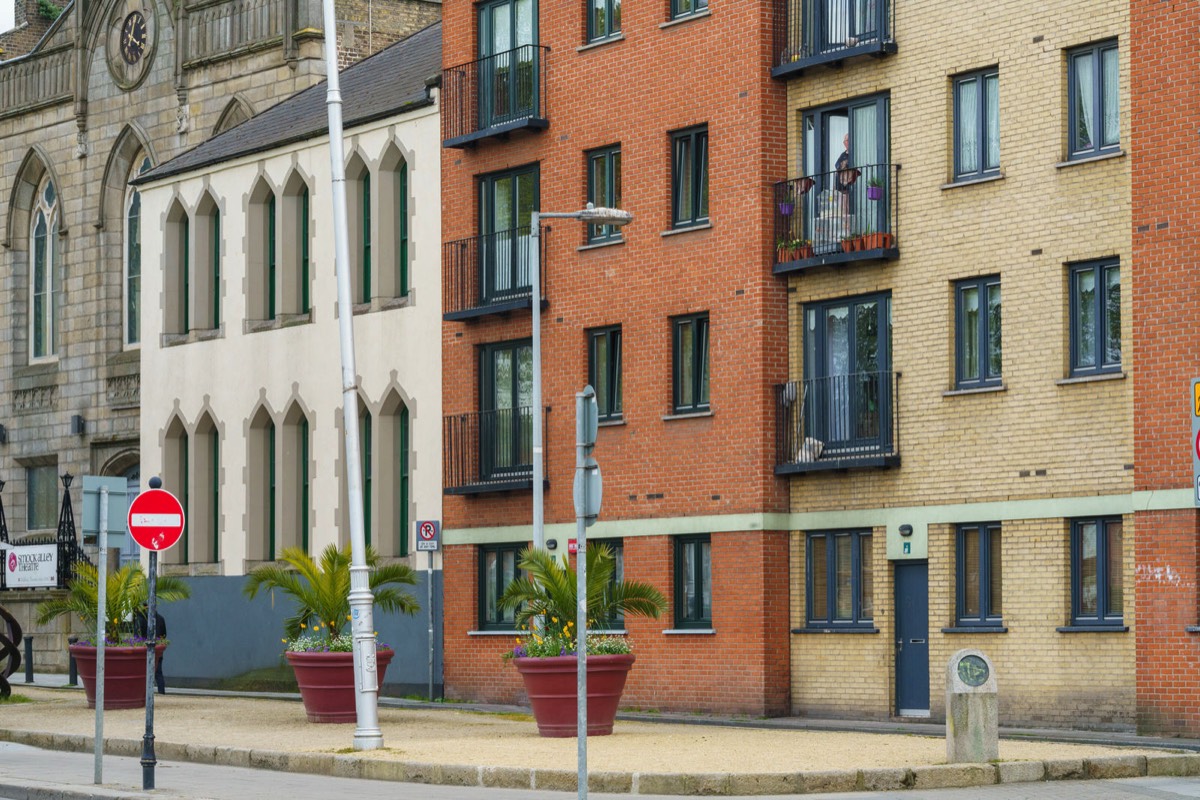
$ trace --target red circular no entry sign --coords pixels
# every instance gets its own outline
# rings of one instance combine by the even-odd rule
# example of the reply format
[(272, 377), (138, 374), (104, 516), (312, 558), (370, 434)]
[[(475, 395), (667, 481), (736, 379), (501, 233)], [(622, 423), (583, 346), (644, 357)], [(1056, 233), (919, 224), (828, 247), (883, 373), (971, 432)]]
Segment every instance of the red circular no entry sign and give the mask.
[(130, 506), (127, 519), (129, 532), (141, 547), (157, 551), (166, 550), (175, 545), (181, 536), (185, 522), (183, 509), (177, 498), (169, 492), (161, 489), (151, 489), (139, 494)]

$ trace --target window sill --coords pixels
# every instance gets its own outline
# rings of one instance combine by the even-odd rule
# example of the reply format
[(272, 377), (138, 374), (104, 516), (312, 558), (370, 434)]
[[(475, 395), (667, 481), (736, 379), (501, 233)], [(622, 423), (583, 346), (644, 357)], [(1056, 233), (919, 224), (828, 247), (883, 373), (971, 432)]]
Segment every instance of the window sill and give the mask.
[(711, 16), (711, 9), (706, 9), (679, 17), (659, 24), (660, 29), (664, 29), (676, 26), (694, 20), (704, 18)]
[(580, 46), (576, 48), (577, 52), (584, 52), (606, 45), (625, 40), (623, 31), (605, 38), (596, 40)]
[(48, 377), (57, 375), (59, 369), (59, 365), (57, 359), (50, 361), (39, 361), (25, 366), (17, 367), (13, 372), (15, 378), (20, 379), (35, 379), (41, 377)]
[(963, 187), (1003, 180), (1006, 175), (1002, 172), (999, 173), (966, 179), (952, 181), (939, 186), (942, 191)]
[(674, 628), (672, 629), (666, 629), (661, 632), (665, 635), (715, 635), (716, 631), (712, 628)]
[(513, 637), (520, 635), (521, 632), (514, 628), (510, 630), (476, 630), (468, 631), (467, 635), (471, 637), (480, 636), (480, 637), (495, 636)]
[(1056, 385), (1062, 386), (1105, 381), (1120, 380), (1124, 380), (1127, 376), (1124, 371), (1117, 371), (1067, 378), (1056, 381)]
[(661, 237), (666, 237), (699, 231), (711, 229), (713, 226), (711, 222), (706, 222), (675, 228), (660, 233)]
[(245, 320), (242, 331), (247, 334), (292, 327), (312, 323), (312, 309), (308, 313), (280, 314), (274, 319), (254, 320)]
[(1129, 631), (1129, 627), (1119, 624), (1092, 624), (1090, 625), (1072, 625), (1057, 627), (1056, 631), (1060, 633), (1124, 633)]
[(626, 420), (622, 417), (598, 421), (597, 426), (601, 428), (606, 427), (617, 427), (627, 425)]
[(1008, 627), (1000, 625), (989, 625), (987, 626), (963, 626), (945, 627), (940, 630), (944, 634), (1004, 634), (1008, 632)]
[(875, 627), (855, 626), (848, 626), (846, 627), (815, 627), (795, 628), (790, 631), (794, 634), (879, 634), (881, 630)]
[(1060, 169), (1077, 165), (1120, 158), (1123, 158), (1127, 153), (1123, 150), (1117, 150), (1111, 152), (1059, 162), (1055, 164), (1055, 169)]
[(994, 393), (1007, 391), (1005, 384), (997, 384), (999, 385), (985, 386), (974, 388), (949, 390), (942, 393), (942, 397), (948, 397)]
[(577, 247), (577, 252), (584, 252), (594, 250), (601, 249), (618, 245), (622, 245), (626, 242), (623, 237), (618, 237), (613, 239), (584, 245)]
[(209, 329), (195, 329), (185, 333), (167, 333), (161, 334), (161, 347), (169, 347), (198, 342), (214, 340), (223, 337), (224, 333), (223, 327)]
[(683, 412), (665, 415), (662, 418), (663, 421), (670, 421), (708, 417), (712, 417), (715, 413), (710, 409), (707, 410), (691, 412)]
[(589, 628), (587, 632), (590, 634), (609, 636), (627, 636), (629, 632), (625, 629), (597, 629)]

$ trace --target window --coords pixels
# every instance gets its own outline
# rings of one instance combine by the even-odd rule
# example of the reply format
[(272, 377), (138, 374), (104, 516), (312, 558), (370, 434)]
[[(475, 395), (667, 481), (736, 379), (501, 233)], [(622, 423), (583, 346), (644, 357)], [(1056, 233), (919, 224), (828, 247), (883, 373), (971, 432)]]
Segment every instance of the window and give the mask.
[(220, 456), (219, 429), (211, 416), (206, 413), (199, 421), (196, 426), (193, 454), (197, 493), (191, 509), (186, 509), (188, 525), (192, 529), (191, 550), (188, 556), (189, 562), (205, 562), (214, 563), (220, 561)]
[(529, 474), (532, 468), (532, 352), (529, 340), (486, 345), (481, 352), (481, 449), (482, 475), (485, 479), (508, 474)]
[(213, 197), (206, 194), (198, 205), (196, 213), (195, 260), (198, 267), (195, 273), (195, 285), (191, 287), (192, 294), (189, 299), (195, 312), (189, 320), (198, 329), (218, 329), (221, 324), (221, 236), (220, 209)]
[(809, 627), (872, 627), (873, 615), (873, 573), (872, 534), (868, 532), (838, 532), (814, 533), (807, 536), (807, 619)]
[(1121, 296), (1119, 263), (1115, 259), (1072, 266), (1070, 273), (1070, 293), (1071, 337), (1070, 352), (1072, 377), (1119, 371), (1121, 366)]
[(178, 335), (186, 334), (190, 327), (190, 223), (186, 211), (178, 201), (172, 201), (168, 211), (164, 235), (165, 240), (164, 289), (164, 333)]
[(621, 32), (621, 0), (584, 0), (587, 7), (587, 38), (589, 42), (599, 41), (617, 35)]
[(999, 169), (1000, 148), (999, 123), (998, 69), (992, 68), (956, 78), (954, 82), (954, 114), (955, 120), (954, 143), (954, 175), (956, 180), (976, 178), (998, 173)]
[(707, 10), (709, 4), (708, 0), (670, 0), (670, 13), (672, 19), (684, 17)]
[(1001, 293), (999, 276), (959, 281), (956, 286), (956, 337), (957, 347), (956, 370), (956, 387), (966, 389), (1000, 385), (1002, 376)]
[(698, 628), (707, 629), (712, 627), (711, 544), (709, 534), (676, 537), (674, 541), (674, 600), (676, 628)]
[(364, 172), (359, 183), (361, 194), (360, 202), (361, 218), (361, 259), (360, 264), (361, 272), (359, 284), (360, 294), (358, 302), (367, 303), (371, 301), (372, 249), (371, 214), (371, 180), (369, 172)]
[(350, 159), (346, 169), (346, 186), (347, 218), (349, 222), (352, 300), (355, 304), (370, 303), (373, 292), (372, 282), (371, 176), (367, 166), (356, 152)]
[(27, 522), (26, 529), (30, 531), (57, 528), (58, 496), (58, 476), (56, 464), (26, 467), (27, 497)]
[(393, 389), (384, 398), (374, 422), (376, 447), (374, 481), (381, 491), (375, 499), (377, 506), (375, 513), (378, 535), (374, 541), (376, 552), (385, 557), (408, 555), (410, 530), (409, 513), (410, 489), (409, 449), (410, 435), (409, 411), (398, 392)]
[(57, 339), (57, 301), (60, 290), (59, 275), (60, 260), (57, 243), (58, 216), (59, 212), (56, 189), (47, 177), (39, 188), (30, 231), (31, 279), (29, 296), (30, 308), (30, 360), (50, 359), (56, 355)]
[(487, 0), (477, 4), (479, 24), (479, 113), (481, 130), (538, 115), (541, 96), (538, 50), (538, 10), (536, 0)]
[[(617, 145), (589, 152), (587, 156), (587, 201), (599, 207), (619, 208), (621, 203), (621, 147)], [(600, 225), (588, 224), (587, 229), (587, 240), (589, 244), (621, 240), (620, 227), (613, 225)]]
[(281, 197), (277, 200), (278, 214), (270, 213), (270, 217), (275, 220), (279, 231), (278, 235), (272, 233), (269, 238), (276, 243), (279, 252), (271, 254), (279, 274), (279, 280), (273, 280), (278, 313), (286, 315), (307, 314), (310, 309), (311, 258), (310, 253), (310, 198), (308, 186), (299, 172), (294, 171), (284, 184)]
[(280, 308), (278, 271), (279, 263), (277, 228), (277, 202), (276, 195), (265, 179), (259, 179), (250, 194), (247, 221), (247, 241), (249, 245), (246, 254), (247, 280), (247, 319), (271, 321), (276, 319)]
[(397, 269), (395, 295), (400, 297), (408, 295), (409, 277), (409, 210), (408, 195), (409, 187), (407, 163), (401, 162), (395, 176), (396, 198), (395, 230), (397, 239), (396, 246), (396, 265)]
[(539, 166), (537, 164), (482, 177), (479, 182), (480, 236), (479, 247), (483, 305), (503, 303), (531, 296), (531, 249), (533, 241), (530, 235), (531, 213), (539, 207)]
[(999, 523), (960, 525), (957, 531), (957, 624), (961, 626), (1000, 626), (1002, 613), (1002, 564), (1001, 531)]
[(708, 133), (706, 125), (672, 133), (672, 226), (676, 228), (685, 227), (707, 223), (709, 214), (708, 175)]
[(1122, 518), (1076, 519), (1072, 523), (1071, 555), (1072, 561), (1072, 625), (1123, 624), (1123, 549)]
[(1069, 104), (1068, 123), (1068, 159), (1075, 159), (1098, 155), (1119, 150), (1119, 82), (1118, 43), (1112, 40), (1068, 51), (1068, 100)]
[(479, 590), (479, 624), (481, 630), (508, 630), (514, 628), (514, 609), (500, 609), (498, 602), (510, 582), (523, 574), (517, 567), (521, 552), (527, 547), (524, 542), (480, 547)]
[[(140, 221), (140, 191), (130, 186), (127, 194), (126, 205), (124, 263), (125, 312), (124, 343), (128, 346), (137, 345), (140, 341), (140, 284), (141, 262)], [(148, 158), (143, 158), (136, 172), (139, 175), (147, 171), (151, 165)]]
[(247, 438), (248, 450), (247, 512), (248, 524), (247, 558), (254, 560), (275, 560), (282, 548), (277, 546), (277, 489), (276, 426), (267, 409), (261, 406), (251, 419), (249, 433)]
[(596, 392), (599, 419), (603, 421), (608, 420), (618, 420), (622, 418), (622, 383), (621, 372), (622, 350), (622, 337), (620, 325), (588, 331), (588, 380)]
[(709, 410), (709, 321), (707, 312), (673, 319), (673, 407), (676, 414)]
[[(612, 590), (624, 580), (624, 570), (623, 539), (602, 539), (589, 542), (587, 546), (602, 545), (608, 548), (612, 552), (614, 568), (608, 588)], [(614, 610), (612, 617), (606, 620), (600, 619), (591, 624), (601, 630), (619, 630), (624, 628), (624, 614), (619, 610)]]
[(311, 481), (310, 476), (310, 433), (308, 419), (298, 402), (294, 401), (283, 418), (282, 440), (282, 458), (279, 468), (283, 489), (280, 495), (282, 516), (278, 531), (283, 544), (277, 550), (289, 547), (299, 547), (307, 554), (309, 545)]

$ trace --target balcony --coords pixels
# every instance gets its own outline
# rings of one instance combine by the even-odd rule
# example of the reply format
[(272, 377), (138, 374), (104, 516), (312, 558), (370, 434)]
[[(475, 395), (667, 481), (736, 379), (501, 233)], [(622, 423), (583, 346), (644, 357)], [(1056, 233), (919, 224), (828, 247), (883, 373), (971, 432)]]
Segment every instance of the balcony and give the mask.
[(792, 382), (776, 385), (776, 475), (783, 475), (817, 471), (877, 467), (896, 467), (900, 464), (897, 408), (899, 403), (899, 373), (883, 372), (863, 372)]
[(518, 130), (542, 130), (549, 126), (546, 99), (546, 58), (549, 48), (537, 45), (524, 45), (514, 49), (444, 70), (441, 89), (441, 108), (443, 147), (462, 148), (486, 138), (504, 136)]
[(448, 415), (443, 419), (443, 477), (444, 495), (464, 495), (532, 489), (532, 407), (523, 407)]
[[(527, 226), (444, 243), (442, 256), (443, 318), (447, 321), (458, 321), (530, 308), (532, 296), (531, 275), (532, 237)], [(541, 295), (544, 299), (546, 241), (551, 229), (543, 228), (540, 238), (542, 250)]]
[(822, 64), (837, 66), (847, 59), (863, 56), (880, 56), (897, 52), (894, 37), (894, 12), (891, 0), (774, 0), (774, 65), (771, 70), (772, 77), (781, 78), (800, 74), (806, 68)]
[(786, 274), (824, 265), (896, 259), (900, 256), (897, 226), (899, 165), (878, 164), (801, 177), (776, 183), (774, 187), (776, 250), (775, 274)]

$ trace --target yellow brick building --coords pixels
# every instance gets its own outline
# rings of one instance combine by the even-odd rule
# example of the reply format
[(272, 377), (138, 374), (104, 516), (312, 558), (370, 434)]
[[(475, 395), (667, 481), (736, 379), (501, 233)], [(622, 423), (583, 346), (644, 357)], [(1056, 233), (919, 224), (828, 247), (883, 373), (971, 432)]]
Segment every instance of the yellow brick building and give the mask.
[(1131, 728), (1134, 722), (1133, 472), (1133, 363), (1129, 301), (1131, 240), (1127, 5), (1099, 0), (1049, 4), (1010, 0), (978, 6), (880, 0), (791, 0), (778, 8), (774, 75), (788, 84), (788, 180), (776, 185), (777, 274), (788, 283), (790, 383), (777, 388), (779, 474), (788, 475), (791, 496), (792, 702), (794, 713), (817, 716), (943, 716), (946, 662), (961, 647), (984, 650), (996, 666), (1002, 723)]

